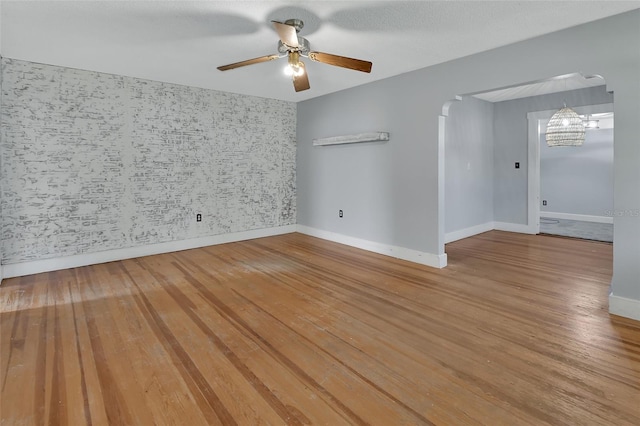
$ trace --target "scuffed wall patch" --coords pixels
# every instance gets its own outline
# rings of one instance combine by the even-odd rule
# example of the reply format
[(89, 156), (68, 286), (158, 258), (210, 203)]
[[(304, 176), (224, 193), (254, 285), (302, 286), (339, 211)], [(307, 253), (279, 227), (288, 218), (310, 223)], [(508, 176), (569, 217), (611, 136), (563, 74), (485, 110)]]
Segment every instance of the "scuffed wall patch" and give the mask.
[[(2, 187), (2, 263), (14, 263), (264, 228), (295, 224), (295, 154), (296, 105), (292, 103), (112, 75), (38, 64), (4, 58), (2, 64), (3, 81), (2, 132), (0, 183)], [(202, 213), (202, 222), (195, 222), (196, 213)]]

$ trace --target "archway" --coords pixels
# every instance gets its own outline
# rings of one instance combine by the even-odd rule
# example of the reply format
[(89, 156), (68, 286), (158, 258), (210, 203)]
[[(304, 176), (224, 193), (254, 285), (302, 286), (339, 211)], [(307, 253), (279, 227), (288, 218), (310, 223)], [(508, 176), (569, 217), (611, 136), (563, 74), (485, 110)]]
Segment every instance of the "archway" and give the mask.
[[(439, 146), (442, 153), (439, 190), (442, 220), (439, 225), (439, 234), (444, 254), (444, 244), (494, 229), (534, 234), (539, 232), (537, 225), (539, 214), (539, 159), (534, 152), (538, 145), (529, 143), (530, 138), (539, 138), (539, 128), (529, 124), (527, 117), (546, 111), (554, 112), (566, 101), (580, 113), (597, 113), (601, 110), (590, 105), (609, 104), (608, 109), (613, 101), (613, 95), (606, 90), (605, 82), (600, 76), (586, 77), (575, 73), (521, 85), (456, 96), (444, 104), (439, 123)], [(478, 163), (479, 157), (462, 158), (475, 150), (471, 144), (483, 141), (474, 126), (479, 112), (464, 106), (465, 102), (480, 104), (484, 101), (494, 106), (494, 132), (489, 149), (494, 151), (491, 176), (486, 174), (487, 164)], [(493, 192), (493, 208), (492, 217), (488, 216), (486, 202), (482, 216), (459, 199), (471, 199), (478, 196), (479, 186), (462, 182), (470, 176), (490, 181)], [(452, 177), (458, 181), (460, 193), (452, 191)], [(456, 109), (466, 113), (466, 117), (456, 118)], [(451, 137), (468, 138), (464, 141), (453, 141)], [(476, 173), (479, 167), (485, 169), (485, 175)], [(500, 123), (508, 123), (502, 128)]]

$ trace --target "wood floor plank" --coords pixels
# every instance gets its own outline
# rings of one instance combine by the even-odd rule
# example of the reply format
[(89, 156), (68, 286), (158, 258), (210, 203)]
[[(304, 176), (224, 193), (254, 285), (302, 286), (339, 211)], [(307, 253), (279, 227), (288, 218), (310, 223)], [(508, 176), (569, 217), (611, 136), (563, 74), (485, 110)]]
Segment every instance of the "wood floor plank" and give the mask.
[[(205, 302), (205, 297), (211, 295), (201, 283), (195, 280), (196, 287), (191, 289), (200, 297), (194, 299), (198, 315), (210, 324), (202, 324), (203, 329), (216, 330), (221, 340), (220, 344), (224, 345), (224, 353), (233, 356), (234, 363), (238, 369), (282, 418), (289, 424), (307, 424), (314, 419), (332, 424), (341, 423), (340, 418), (330, 405), (326, 405), (317, 399), (304, 414), (296, 408), (299, 398), (306, 399), (309, 389), (300, 379), (280, 364), (268, 347), (264, 348), (261, 340), (233, 322), (215, 303)], [(203, 293), (198, 293), (197, 287), (202, 287)], [(193, 280), (193, 273), (185, 274)], [(277, 389), (285, 389), (285, 392), (277, 392)], [(183, 264), (180, 269), (185, 270)]]
[[(331, 403), (328, 408), (337, 407), (337, 412), (356, 423), (361, 423), (362, 419), (325, 388), (316, 381), (309, 372), (301, 369), (291, 357), (286, 354), (284, 350), (292, 340), (288, 337), (274, 332), (277, 331), (271, 327), (275, 324), (265, 324), (259, 316), (259, 312), (251, 310), (251, 315), (245, 318), (237, 314), (239, 306), (235, 304), (239, 301), (231, 293), (225, 298), (232, 303), (225, 303), (199, 281), (190, 274), (188, 280), (202, 295), (217, 312), (231, 323), (240, 332), (250, 338), (275, 359), (279, 364), (297, 377), (305, 386), (316, 392), (319, 399)], [(261, 332), (263, 327), (269, 329), (270, 339), (263, 338), (265, 334)], [(309, 362), (308, 364), (317, 370), (323, 368), (319, 363)], [(308, 348), (304, 345), (297, 345), (296, 350), (308, 352)], [(205, 274), (211, 285), (216, 279), (209, 274)], [(226, 292), (226, 286), (221, 286), (218, 290)], [(311, 352), (310, 357), (315, 358), (316, 354)]]
[[(191, 375), (199, 373), (198, 383), (208, 383), (212, 385), (204, 389), (215, 395), (215, 403), (213, 407), (224, 425), (236, 422), (240, 424), (254, 424), (260, 419), (272, 423), (277, 423), (279, 419), (265, 400), (254, 394), (255, 390), (236, 367), (228, 349), (212, 330), (208, 328), (198, 315), (193, 313), (195, 306), (194, 302), (182, 292), (166, 280), (162, 274), (150, 268), (149, 272), (158, 283), (157, 291), (150, 292), (149, 296), (140, 293), (140, 297), (146, 298), (145, 304), (157, 321), (162, 324), (164, 337), (170, 341), (175, 349), (179, 344), (176, 336), (180, 336), (181, 340), (188, 340), (189, 344), (181, 347), (181, 357), (188, 357), (192, 361), (186, 361), (192, 365)], [(255, 401), (253, 405), (240, 405), (234, 403), (236, 395), (243, 395)], [(182, 309), (172, 311), (170, 316), (166, 314), (168, 308), (177, 304)], [(162, 314), (163, 318), (158, 320), (157, 316)]]
[(108, 424), (106, 408), (98, 374), (98, 367), (92, 352), (89, 328), (82, 301), (89, 286), (86, 282), (83, 286), (82, 280), (89, 268), (80, 269), (60, 271), (65, 274), (67, 280), (70, 305), (74, 319), (74, 326), (73, 330), (76, 336), (75, 349), (80, 371), (80, 388), (83, 398), (83, 404), (73, 407), (74, 410), (81, 411), (86, 424)]
[[(171, 357), (154, 336), (154, 331), (151, 326), (142, 319), (145, 315), (137, 302), (137, 288), (122, 272), (116, 264), (109, 264), (108, 274), (103, 277), (103, 286), (118, 286), (113, 291), (121, 291), (126, 288), (126, 293), (122, 294), (114, 308), (115, 312), (114, 321), (122, 334), (128, 336), (125, 347), (126, 353), (126, 358), (130, 360), (131, 369), (130, 374), (137, 384), (139, 391), (138, 397), (140, 401), (135, 405), (141, 406), (152, 405), (162, 402), (162, 406), (173, 406), (172, 410), (161, 409), (152, 411), (153, 420), (154, 424), (206, 424), (206, 419), (196, 407), (196, 402), (192, 397), (188, 387), (174, 366), (170, 361)], [(141, 277), (141, 279), (149, 279), (153, 277)]]
[[(421, 356), (411, 345), (416, 339), (409, 338), (410, 344), (402, 346), (395, 338), (395, 342), (387, 341), (383, 331), (389, 329), (389, 323), (375, 314), (362, 323), (358, 317), (367, 317), (367, 311), (359, 311), (357, 316), (351, 316), (346, 313), (349, 309), (344, 305), (333, 303), (330, 310), (327, 304), (318, 303), (322, 298), (322, 294), (316, 294), (314, 298), (299, 297), (289, 303), (277, 304), (277, 308), (269, 314), (310, 342), (330, 340), (324, 346), (329, 345), (333, 351), (342, 355), (349, 352), (349, 363), (343, 361), (341, 357), (335, 356), (321, 346), (316, 345), (314, 350), (325, 352), (336, 362), (367, 382), (374, 392), (381, 393), (389, 400), (397, 404), (402, 405), (416, 417), (412, 420), (428, 423), (427, 419), (395, 396), (409, 392), (410, 397), (421, 397), (425, 383), (414, 383), (413, 379), (420, 378), (424, 366), (414, 361)], [(254, 304), (268, 305), (272, 302), (268, 299), (283, 300), (290, 299), (291, 288), (280, 289), (279, 286), (270, 286), (268, 293)], [(382, 362), (389, 352), (398, 360), (391, 367)], [(383, 325), (379, 328), (371, 327), (370, 323), (378, 320)], [(460, 422), (460, 419), (447, 417), (448, 423)], [(385, 383), (385, 390), (376, 384), (376, 381)], [(326, 316), (326, 312), (336, 312), (330, 318)], [(262, 271), (268, 271), (267, 264), (261, 266)], [(441, 380), (441, 385), (447, 385), (447, 380)], [(463, 399), (464, 395), (458, 394), (458, 398)], [(393, 336), (399, 336), (396, 329)], [(405, 355), (401, 349), (410, 353)], [(432, 369), (438, 365), (429, 365)], [(266, 312), (267, 308), (259, 308)]]
[(290, 234), (5, 280), (0, 288), (0, 425), (207, 424), (429, 424), (640, 425), (640, 323), (608, 314), (608, 289), (612, 271), (612, 245), (603, 243), (493, 231), (446, 245), (449, 267), (438, 270), (298, 234)]
[[(427, 326), (427, 324), (421, 324), (417, 322), (415, 318), (411, 318), (411, 315), (406, 316), (408, 317), (402, 319), (399, 323), (408, 323), (412, 325), (412, 329), (416, 330), (420, 330), (423, 326)], [(446, 353), (443, 354), (439, 362), (443, 363), (444, 366), (446, 361), (448, 359), (450, 360), (457, 348), (454, 347), (449, 347)], [(365, 353), (371, 353), (375, 351), (375, 347), (384, 348), (386, 347), (383, 340), (383, 344), (379, 344), (371, 348), (365, 349)], [(372, 331), (358, 330), (357, 336), (366, 336), (372, 333), (370, 332)], [(480, 360), (477, 364), (483, 369), (487, 369), (483, 364), (486, 360)], [(402, 365), (406, 365), (408, 360), (399, 360), (397, 364)], [(465, 359), (463, 364), (469, 364), (471, 360)], [(470, 371), (466, 373), (469, 377), (473, 377)], [(457, 392), (457, 396), (460, 400), (461, 398), (460, 392)], [(378, 311), (383, 310), (384, 306), (378, 307)], [(427, 348), (432, 352), (434, 352), (434, 347)], [(415, 370), (414, 366), (414, 374), (419, 372), (419, 370)], [(349, 328), (353, 329), (353, 325), (351, 323)], [(367, 306), (367, 303), (362, 303), (363, 306)], [(397, 351), (397, 347), (393, 349)], [(386, 357), (382, 356), (381, 358), (383, 359)], [(279, 308), (278, 311), (282, 311)], [(446, 328), (444, 333), (446, 333)], [(540, 415), (542, 413), (537, 413)], [(442, 345), (443, 343), (438, 344)]]

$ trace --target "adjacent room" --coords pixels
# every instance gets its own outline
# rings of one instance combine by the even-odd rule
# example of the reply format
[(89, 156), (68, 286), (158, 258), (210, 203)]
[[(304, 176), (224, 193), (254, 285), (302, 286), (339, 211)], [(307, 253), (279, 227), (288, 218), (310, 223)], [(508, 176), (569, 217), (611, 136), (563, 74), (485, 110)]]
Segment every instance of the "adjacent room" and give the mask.
[[(613, 93), (608, 91), (604, 79), (596, 76), (586, 78), (579, 74), (570, 74), (538, 82), (505, 89), (462, 96), (449, 106), (445, 126), (445, 242), (450, 242), (495, 229), (522, 233), (555, 235), (613, 243), (613, 226), (614, 196)], [(584, 142), (576, 146), (548, 146), (545, 132), (551, 118), (562, 106), (567, 104), (580, 113), (579, 118), (585, 126)]]
[(557, 150), (547, 146), (541, 135), (540, 146), (540, 191), (541, 195), (540, 232), (546, 234), (608, 242), (613, 242), (613, 216), (614, 136), (614, 122), (613, 105), (607, 104), (609, 111), (583, 114), (582, 118), (586, 124), (585, 143), (577, 149), (572, 148)]
[(637, 128), (640, 117), (640, 1), (547, 2), (425, 1), (260, 2), (174, 1), (0, 1), (0, 425), (189, 425), (320, 424), (427, 425), (528, 424), (639, 425), (640, 415), (640, 148)]

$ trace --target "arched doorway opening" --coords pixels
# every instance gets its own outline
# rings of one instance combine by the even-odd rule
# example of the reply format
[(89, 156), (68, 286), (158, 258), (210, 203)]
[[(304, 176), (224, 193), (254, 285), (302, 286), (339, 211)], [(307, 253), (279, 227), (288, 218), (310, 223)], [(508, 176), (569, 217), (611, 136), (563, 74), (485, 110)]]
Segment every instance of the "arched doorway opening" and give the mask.
[[(458, 96), (444, 104), (440, 124), (440, 145), (443, 152), (441, 177), (442, 218), (439, 231), (444, 249), (444, 244), (494, 229), (533, 234), (540, 233), (540, 135), (544, 133), (544, 121), (565, 103), (584, 116), (612, 112), (613, 94), (607, 91), (604, 79), (599, 76), (586, 77), (576, 73), (513, 87)], [(606, 218), (608, 210), (613, 211), (613, 184), (608, 187), (611, 196), (610, 207), (603, 207), (598, 215), (577, 211), (569, 212), (578, 215)], [(586, 187), (576, 188), (578, 192), (588, 193), (588, 182), (584, 182)], [(612, 173), (613, 161), (612, 154), (609, 159)]]

